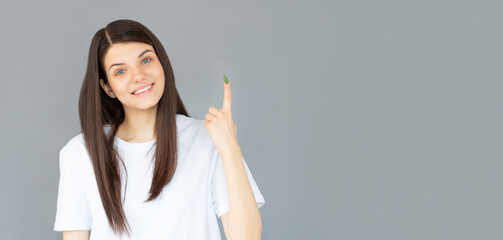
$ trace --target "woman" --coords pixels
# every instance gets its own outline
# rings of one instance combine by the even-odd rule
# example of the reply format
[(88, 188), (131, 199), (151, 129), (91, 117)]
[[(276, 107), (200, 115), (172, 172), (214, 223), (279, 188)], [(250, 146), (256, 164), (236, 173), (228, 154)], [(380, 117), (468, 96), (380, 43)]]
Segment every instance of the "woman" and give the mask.
[(221, 239), (217, 219), (221, 218), (227, 239), (260, 239), (262, 226), (259, 209), (265, 202), (245, 162), (236, 138), (236, 126), (232, 120), (230, 84), (224, 75), (224, 97), (222, 110), (211, 106), (203, 121), (189, 117), (176, 89), (173, 71), (167, 55), (161, 43), (152, 32), (140, 23), (130, 20), (118, 20), (110, 23), (96, 33), (91, 42), (87, 70), (82, 86), (79, 101), (79, 112), (82, 132), (71, 139), (60, 151), (60, 177), (54, 231), (63, 231), (63, 239), (136, 239), (140, 240), (157, 239)]

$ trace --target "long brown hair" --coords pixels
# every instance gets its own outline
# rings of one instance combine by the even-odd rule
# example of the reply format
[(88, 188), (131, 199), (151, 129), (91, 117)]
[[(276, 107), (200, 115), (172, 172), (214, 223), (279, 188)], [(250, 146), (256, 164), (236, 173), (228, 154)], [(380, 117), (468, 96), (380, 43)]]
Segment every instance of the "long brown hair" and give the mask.
[[(156, 115), (155, 128), (156, 139), (155, 164), (152, 182), (147, 202), (156, 199), (160, 194), (162, 190), (171, 180), (175, 172), (177, 164), (177, 139), (176, 114), (181, 114), (189, 117), (176, 88), (173, 70), (166, 52), (158, 38), (147, 28), (139, 22), (126, 19), (121, 19), (109, 23), (106, 27), (98, 30), (92, 39), (89, 50), (87, 70), (82, 85), (78, 104), (80, 119), (81, 129), (89, 155), (91, 159), (102, 203), (110, 225), (114, 233), (122, 235), (125, 231), (130, 236), (130, 227), (125, 215), (121, 198), (121, 175), (119, 167), (119, 160), (124, 166), (124, 163), (113, 146), (118, 127), (125, 119), (125, 113), (121, 102), (116, 98), (110, 98), (100, 86), (99, 82), (100, 78), (109, 84), (103, 64), (103, 58), (112, 44), (130, 42), (141, 42), (152, 45), (163, 68), (165, 77), (164, 92), (158, 103)], [(110, 134), (105, 133), (104, 129), (105, 125), (110, 126)]]

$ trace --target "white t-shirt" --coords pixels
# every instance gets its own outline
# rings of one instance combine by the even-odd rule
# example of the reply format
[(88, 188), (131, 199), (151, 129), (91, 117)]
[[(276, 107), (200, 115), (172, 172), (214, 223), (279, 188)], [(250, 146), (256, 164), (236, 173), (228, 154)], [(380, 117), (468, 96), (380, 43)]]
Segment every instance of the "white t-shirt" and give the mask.
[[(212, 240), (221, 239), (217, 218), (229, 210), (226, 180), (222, 160), (212, 141), (208, 131), (204, 125), (205, 120), (198, 120), (177, 113), (178, 149), (178, 163), (176, 171), (170, 183), (166, 185), (157, 199), (145, 203), (151, 184), (154, 165), (152, 159), (155, 154), (155, 140), (141, 143), (129, 143), (115, 136), (115, 144), (127, 167), (127, 190), (125, 185), (126, 175), (121, 163), (122, 185), (122, 195), (126, 190), (126, 198), (123, 204), (126, 217), (131, 227), (131, 239), (124, 233), (122, 239), (114, 234), (109, 225), (100, 197), (92, 164), (81, 132), (73, 138), (61, 149), (59, 161), (60, 175), (54, 231), (79, 230), (90, 230), (90, 240), (104, 240), (125, 239), (142, 240), (179, 239), (190, 240), (208, 239)], [(258, 207), (264, 205), (265, 201), (243, 157), (246, 172)], [(105, 130), (108, 134), (110, 127), (106, 126)]]

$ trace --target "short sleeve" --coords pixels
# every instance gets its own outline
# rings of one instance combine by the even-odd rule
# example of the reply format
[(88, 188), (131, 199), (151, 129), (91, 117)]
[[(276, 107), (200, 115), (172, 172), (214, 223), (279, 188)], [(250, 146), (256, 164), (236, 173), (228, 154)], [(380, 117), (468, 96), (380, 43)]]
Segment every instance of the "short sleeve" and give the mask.
[[(214, 151), (216, 152), (216, 162), (213, 174), (211, 186), (212, 193), (213, 207), (216, 215), (220, 218), (224, 214), (229, 211), (228, 193), (224, 169), (222, 159), (218, 151)], [(258, 208), (262, 207), (265, 203), (264, 197), (262, 195), (243, 157), (243, 160), (247, 176), (251, 186)]]
[(79, 170), (76, 165), (77, 161), (78, 153), (68, 148), (64, 147), (59, 154), (59, 165), (60, 173), (56, 214), (54, 226), (54, 231), (79, 230), (91, 230), (92, 216), (89, 209), (85, 194), (85, 189)]

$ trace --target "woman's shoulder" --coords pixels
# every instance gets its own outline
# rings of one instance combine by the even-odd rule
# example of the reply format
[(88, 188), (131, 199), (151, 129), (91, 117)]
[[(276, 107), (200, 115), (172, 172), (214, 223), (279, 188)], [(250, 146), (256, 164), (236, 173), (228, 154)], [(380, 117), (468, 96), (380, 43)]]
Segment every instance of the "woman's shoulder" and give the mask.
[(78, 133), (78, 134), (69, 139), (65, 145), (61, 148), (60, 153), (59, 161), (61, 167), (68, 166), (72, 166), (72, 168), (82, 170), (88, 168), (90, 163), (89, 156), (87, 152), (85, 142), (82, 133)]
[(82, 133), (78, 133), (78, 134), (69, 139), (66, 143), (62, 148), (61, 151), (80, 151), (81, 149), (85, 149), (85, 141)]
[(183, 144), (181, 145), (189, 146), (193, 149), (206, 149), (214, 147), (210, 134), (208, 130), (205, 125), (206, 120), (198, 119), (181, 115), (178, 119), (180, 123), (178, 127), (179, 138)]
[(191, 117), (186, 116), (181, 114), (177, 114), (177, 129), (178, 133), (186, 134), (191, 135), (195, 135), (200, 134), (201, 130), (206, 130), (206, 128), (204, 125), (205, 120), (202, 120)]
[(183, 132), (189, 130), (193, 128), (195, 123), (196, 123), (197, 119), (191, 118), (193, 117), (186, 116), (182, 114), (177, 114), (176, 117), (177, 131), (179, 132)]

